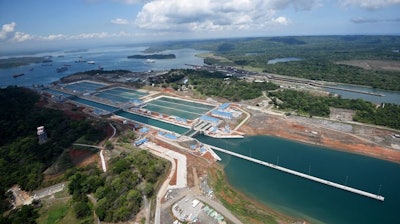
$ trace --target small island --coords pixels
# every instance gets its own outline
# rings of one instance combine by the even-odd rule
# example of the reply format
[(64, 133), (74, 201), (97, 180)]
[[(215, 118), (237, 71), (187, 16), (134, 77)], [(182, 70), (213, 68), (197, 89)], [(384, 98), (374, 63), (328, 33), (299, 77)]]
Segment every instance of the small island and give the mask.
[(144, 55), (135, 55), (127, 56), (127, 58), (134, 59), (174, 59), (176, 58), (175, 54), (148, 54)]
[(41, 62), (46, 58), (42, 57), (11, 57), (13, 58), (0, 59), (0, 68), (4, 69), (21, 66), (26, 65), (33, 63), (39, 63)]

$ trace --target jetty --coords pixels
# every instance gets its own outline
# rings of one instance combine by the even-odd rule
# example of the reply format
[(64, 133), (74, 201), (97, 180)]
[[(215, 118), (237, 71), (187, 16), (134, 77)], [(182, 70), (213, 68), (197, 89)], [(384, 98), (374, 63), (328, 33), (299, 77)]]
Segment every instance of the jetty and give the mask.
[(291, 174), (297, 176), (317, 182), (330, 186), (350, 192), (354, 193), (374, 199), (381, 201), (384, 201), (384, 197), (379, 195), (374, 194), (361, 190), (350, 187), (333, 182), (320, 178), (309, 175), (296, 171), (286, 168), (273, 164), (269, 163), (240, 154), (224, 149), (209, 145), (206, 145), (209, 147), (214, 150), (222, 152), (233, 156), (253, 162), (261, 165), (265, 166)]

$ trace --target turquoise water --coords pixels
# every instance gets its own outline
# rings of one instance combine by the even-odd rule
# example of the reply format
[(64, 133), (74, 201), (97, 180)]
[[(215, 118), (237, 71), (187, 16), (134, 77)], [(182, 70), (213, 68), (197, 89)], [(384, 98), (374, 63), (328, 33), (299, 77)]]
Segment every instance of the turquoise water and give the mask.
[(105, 104), (99, 103), (92, 101), (80, 98), (75, 98), (71, 100), (82, 104), (87, 105), (91, 107), (97, 108), (111, 112), (118, 110), (119, 108), (111, 106)]
[(159, 112), (159, 113), (171, 115), (179, 117), (193, 120), (201, 116), (206, 113), (211, 109), (215, 107), (213, 106), (207, 105), (199, 103), (182, 100), (165, 97), (162, 97), (151, 101), (146, 104), (145, 108), (151, 111)]
[(130, 89), (118, 87), (110, 89), (109, 89), (102, 92), (113, 94), (122, 96), (126, 97), (135, 98), (139, 98), (148, 95), (148, 93), (146, 93)]
[[(180, 134), (182, 134), (189, 130), (190, 129), (186, 128), (172, 124), (160, 121), (147, 117), (139, 115), (124, 111), (120, 111), (116, 113), (116, 115), (132, 120), (136, 121), (153, 126)], [(77, 99), (73, 99), (73, 101), (86, 105), (96, 108), (97, 108), (112, 112), (117, 110), (118, 108), (99, 103), (92, 101), (80, 98), (75, 98)]]
[(182, 134), (189, 130), (190, 129), (186, 128), (172, 124), (160, 121), (147, 117), (131, 113), (124, 111), (119, 111), (121, 112), (117, 112), (116, 115), (132, 120), (136, 121), (153, 126), (163, 129), (167, 130), (180, 134)]
[(174, 103), (179, 104), (184, 104), (185, 106), (199, 108), (197, 109), (209, 110), (213, 108), (214, 108), (214, 106), (190, 101), (183, 100), (172, 98), (164, 97), (162, 97), (156, 100), (161, 101), (162, 101)]
[(231, 156), (222, 153), (218, 153), (221, 157), (228, 179), (233, 186), (251, 197), (269, 206), (286, 214), (312, 221), (314, 223), (400, 223), (400, 217), (397, 212), (400, 207), (400, 165), (381, 160), (344, 152), (290, 141), (278, 138), (266, 136), (256, 136), (230, 140), (214, 139), (202, 136), (196, 138), (202, 142), (217, 146), (301, 172), (359, 189), (375, 194), (379, 193), (386, 198), (384, 202), (372, 199), (298, 177)]
[(102, 91), (100, 93), (96, 94), (96, 96), (110, 100), (121, 102), (125, 102), (124, 103), (134, 99), (138, 99), (149, 94), (145, 93), (129, 89), (118, 87), (116, 88), (114, 88)]
[(128, 102), (133, 98), (125, 97), (121, 96), (112, 94), (111, 93), (101, 92), (102, 93), (95, 94), (95, 96), (105, 99), (112, 100), (110, 101), (115, 101), (124, 103)]
[(80, 92), (89, 91), (94, 92), (96, 89), (107, 86), (106, 84), (96, 83), (83, 81), (81, 82), (75, 83), (66, 85), (65, 87), (66, 89), (75, 90)]
[(159, 113), (164, 114), (175, 116), (182, 118), (193, 120), (201, 116), (203, 114), (198, 114), (200, 113), (186, 111), (185, 109), (177, 109), (177, 108), (161, 106), (156, 104), (151, 103), (147, 103), (145, 107), (147, 110), (154, 111)]
[(65, 97), (69, 97), (73, 95), (59, 91), (51, 89), (46, 89), (43, 91), (45, 91), (54, 95), (63, 95)]

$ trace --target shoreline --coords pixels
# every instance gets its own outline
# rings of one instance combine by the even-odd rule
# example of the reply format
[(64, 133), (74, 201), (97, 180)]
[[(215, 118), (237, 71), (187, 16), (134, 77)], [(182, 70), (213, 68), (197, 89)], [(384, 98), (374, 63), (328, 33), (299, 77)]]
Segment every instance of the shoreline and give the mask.
[[(329, 150), (336, 150), (375, 158), (400, 164), (400, 150), (388, 148), (373, 142), (369, 142), (356, 134), (343, 132), (326, 128), (321, 126), (299, 122), (293, 119), (286, 118), (275, 116), (269, 114), (264, 116), (264, 120), (260, 123), (259, 119), (252, 119), (246, 124), (241, 127), (240, 130), (249, 136), (264, 135), (282, 138), (289, 140), (323, 147)], [(318, 134), (314, 135), (306, 130), (316, 130)]]
[[(224, 188), (224, 192), (217, 191), (214, 193), (218, 193), (218, 199), (223, 206), (227, 207), (222, 200), (224, 200), (229, 204), (234, 202), (237, 197), (242, 198), (241, 202), (246, 202), (250, 203), (245, 208), (251, 207), (259, 213), (263, 213), (264, 215), (273, 217), (276, 222), (285, 224), (294, 223), (300, 222), (304, 224), (306, 223), (310, 223), (310, 220), (306, 220), (302, 218), (296, 216), (292, 216), (278, 210), (265, 203), (234, 187), (230, 182), (225, 172), (225, 165), (217, 163), (208, 170), (209, 174), (211, 174), (212, 184), (214, 189), (216, 189), (216, 182), (222, 180), (228, 189)], [(242, 221), (250, 221), (255, 224), (264, 222), (251, 217), (250, 215), (243, 216), (235, 212), (234, 215), (238, 217)], [(227, 196), (232, 191), (236, 194), (234, 199)], [(222, 173), (218, 173), (219, 170)], [(215, 179), (218, 178), (218, 180)]]

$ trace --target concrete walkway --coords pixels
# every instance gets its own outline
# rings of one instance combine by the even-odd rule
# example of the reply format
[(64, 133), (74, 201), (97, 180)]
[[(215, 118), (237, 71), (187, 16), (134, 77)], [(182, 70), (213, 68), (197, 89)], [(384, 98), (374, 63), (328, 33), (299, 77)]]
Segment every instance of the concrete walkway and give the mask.
[[(170, 161), (172, 165), (171, 171), (167, 178), (162, 185), (159, 190), (157, 194), (156, 201), (155, 220), (155, 224), (161, 224), (161, 200), (166, 193), (168, 189), (173, 188), (181, 188), (187, 186), (187, 177), (186, 162), (186, 158), (184, 155), (177, 153), (173, 151), (157, 145), (151, 142), (147, 142), (140, 147), (144, 148), (148, 148), (150, 152), (157, 156), (164, 158)], [(177, 174), (177, 178), (176, 185), (170, 187), (169, 183), (175, 173), (176, 169), (178, 169)], [(177, 159), (178, 163), (177, 167), (174, 159)]]

